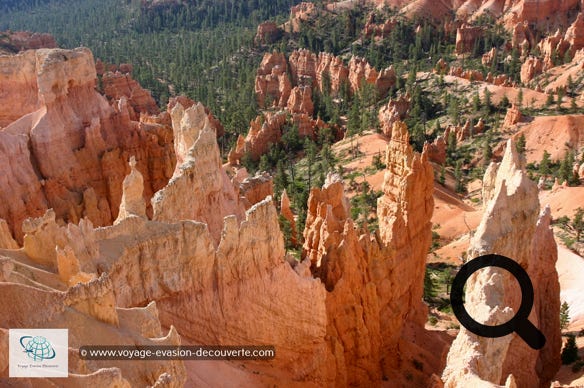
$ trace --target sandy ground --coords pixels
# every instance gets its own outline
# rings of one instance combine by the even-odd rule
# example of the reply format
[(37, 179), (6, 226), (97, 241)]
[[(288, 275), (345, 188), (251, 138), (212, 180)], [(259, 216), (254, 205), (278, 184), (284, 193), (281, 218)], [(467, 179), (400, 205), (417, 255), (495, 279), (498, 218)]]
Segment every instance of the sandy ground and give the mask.
[[(385, 161), (386, 150), (388, 139), (384, 135), (377, 133), (370, 133), (359, 137), (355, 137), (343, 140), (333, 146), (333, 151), (336, 155), (340, 155), (341, 164), (345, 170), (345, 174), (349, 174), (356, 171), (363, 172), (354, 179), (356, 183), (362, 183), (364, 178), (373, 190), (381, 190), (384, 178), (385, 170), (383, 169), (370, 174), (364, 170), (372, 165), (373, 156), (380, 154), (383, 162)], [(348, 197), (352, 197), (355, 193), (349, 186), (347, 179), (345, 182), (345, 190)], [(349, 155), (351, 148), (358, 150), (358, 156), (353, 157)]]
[(542, 207), (549, 204), (554, 218), (556, 219), (563, 216), (567, 216), (573, 218), (575, 211), (578, 207), (584, 207), (584, 187), (580, 186), (581, 187), (559, 187), (553, 190), (549, 190), (540, 192), (540, 202)]
[(562, 116), (540, 116), (533, 118), (532, 122), (518, 124), (519, 131), (515, 136), (525, 135), (526, 141), (526, 157), (528, 162), (540, 163), (545, 149), (550, 154), (552, 160), (558, 160), (564, 157), (566, 150), (566, 143), (570, 143), (578, 149), (584, 148), (584, 115), (564, 115)]
[(576, 331), (584, 328), (584, 259), (571, 251), (564, 246), (558, 243), (558, 261), (556, 267), (559, 277), (561, 292), (560, 297), (562, 301), (566, 301), (570, 307), (569, 313), (571, 320), (568, 330), (572, 331)]

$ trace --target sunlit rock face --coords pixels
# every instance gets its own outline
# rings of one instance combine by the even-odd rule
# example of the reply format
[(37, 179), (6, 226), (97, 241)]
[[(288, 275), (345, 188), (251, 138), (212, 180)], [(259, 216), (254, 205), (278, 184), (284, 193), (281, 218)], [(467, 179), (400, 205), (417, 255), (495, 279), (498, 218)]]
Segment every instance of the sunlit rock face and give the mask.
[[(356, 227), (350, 216), (349, 204), (343, 193), (343, 187), (338, 177), (330, 176), (322, 189), (312, 189), (309, 200), (303, 250), (303, 257), (310, 261), (312, 274), (323, 281), (327, 291), (326, 304), (328, 318), (327, 335), (330, 339), (337, 368), (335, 380), (338, 385), (377, 384), (386, 379), (397, 384), (408, 384), (405, 375), (411, 376), (415, 384), (425, 385), (430, 384), (432, 373), (440, 373), (444, 365), (446, 346), (440, 339), (424, 330), (427, 311), (422, 299), (425, 258), (430, 241), (431, 226), (430, 221), (433, 210), (433, 173), (426, 154), (417, 154), (412, 151), (406, 126), (400, 121), (394, 124), (386, 156), (387, 167), (383, 188), (384, 193), (378, 201), (379, 230), (374, 236)], [(424, 366), (425, 374), (412, 367), (412, 359), (417, 358)]]
[[(86, 216), (96, 225), (109, 225), (116, 219), (122, 195), (122, 182), (129, 170), (128, 161), (132, 155), (136, 158), (136, 167), (144, 176), (144, 195), (147, 200), (167, 183), (174, 168), (174, 152), (172, 144), (172, 130), (163, 115), (139, 122), (131, 119), (132, 109), (124, 96), (110, 103), (96, 91), (96, 72), (93, 56), (88, 49), (80, 48), (75, 50), (41, 49), (10, 56), (0, 56), (0, 88), (9, 92), (5, 94), (15, 109), (4, 110), (0, 122), (0, 157), (2, 171), (0, 185), (11, 188), (0, 193), (0, 218), (5, 219), (17, 241), (22, 242), (23, 234), (21, 224), (26, 217), (43, 215), (47, 209), (52, 208), (58, 220), (75, 223)], [(153, 210), (148, 205), (146, 213), (151, 214)]]
[[(465, 386), (496, 386), (514, 381), (519, 386), (548, 386), (560, 365), (561, 338), (558, 318), (560, 305), (558, 276), (555, 267), (557, 256), (557, 248), (550, 225), (551, 215), (549, 207), (540, 212), (537, 185), (528, 178), (524, 168), (525, 162), (510, 139), (507, 144), (505, 155), (500, 165), (492, 165), (485, 174), (483, 198), (487, 204), (483, 218), (471, 241), (468, 256), (472, 258), (485, 254), (496, 253), (509, 257), (518, 262), (530, 276), (535, 291), (534, 304), (529, 319), (546, 336), (546, 346), (540, 350), (531, 349), (516, 333), (503, 337), (490, 339), (478, 336), (462, 327), (449, 352), (447, 365), (442, 378), (446, 387)], [(470, 277), (466, 286), (466, 297), (469, 314), (480, 322), (491, 325), (501, 324), (509, 320), (516, 313), (511, 306), (520, 306), (521, 292), (510, 273), (492, 266)]]

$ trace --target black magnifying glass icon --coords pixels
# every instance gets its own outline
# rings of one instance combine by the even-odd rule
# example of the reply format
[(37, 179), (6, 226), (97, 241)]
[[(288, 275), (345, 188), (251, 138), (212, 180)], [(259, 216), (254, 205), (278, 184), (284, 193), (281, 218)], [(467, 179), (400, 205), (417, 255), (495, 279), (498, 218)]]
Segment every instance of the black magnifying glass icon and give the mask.
[[(533, 349), (540, 349), (544, 346), (546, 341), (545, 337), (528, 319), (534, 300), (534, 292), (532, 283), (526, 271), (515, 261), (505, 256), (494, 254), (488, 254), (476, 258), (463, 265), (453, 281), (451, 289), (451, 303), (454, 313), (461, 325), (471, 332), (477, 335), (490, 338), (501, 337), (515, 332)], [(504, 324), (493, 326), (481, 324), (472, 318), (464, 306), (463, 300), (464, 286), (470, 276), (476, 271), (489, 266), (499, 267), (508, 271), (516, 278), (520, 286), (522, 295), (520, 307), (514, 317)]]

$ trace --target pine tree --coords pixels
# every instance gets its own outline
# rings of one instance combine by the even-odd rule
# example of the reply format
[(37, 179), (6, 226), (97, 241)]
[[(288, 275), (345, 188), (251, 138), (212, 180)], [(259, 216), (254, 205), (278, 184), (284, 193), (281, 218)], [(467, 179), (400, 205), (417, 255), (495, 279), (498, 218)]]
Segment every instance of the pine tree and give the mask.
[(486, 136), (485, 139), (483, 146), (483, 165), (486, 166), (490, 164), (493, 154), (490, 136)]
[(516, 145), (517, 152), (520, 154), (524, 154), (526, 149), (526, 139), (524, 134), (521, 134), (517, 140)]
[(283, 160), (279, 159), (277, 163), (276, 170), (276, 174), (274, 178), (274, 190), (275, 194), (279, 197), (283, 190), (287, 188), (290, 183), (290, 181), (285, 169)]
[(573, 168), (575, 161), (575, 156), (574, 151), (570, 150), (566, 153), (564, 160), (565, 162), (565, 179), (569, 185), (577, 185), (579, 182), (577, 175), (573, 173)]
[(480, 96), (479, 95), (477, 91), (473, 96), (472, 105), (472, 109), (473, 113), (474, 113), (478, 112), (481, 106)]
[(278, 219), (280, 227), (281, 230), (283, 235), (285, 244), (285, 248), (288, 250), (294, 248), (294, 246), (292, 243), (292, 230), (291, 225), (288, 219), (286, 219), (283, 215), (279, 215), (279, 219)]
[(450, 96), (448, 104), (448, 113), (452, 120), (455, 124), (458, 124), (460, 115), (460, 110), (459, 103), (458, 99), (454, 96)]
[(435, 298), (437, 293), (436, 290), (436, 285), (431, 273), (427, 267), (426, 269), (424, 279), (424, 287), (423, 298), (426, 302), (430, 302), (433, 298)]
[(455, 168), (454, 175), (456, 182), (455, 191), (458, 193), (464, 193), (466, 190), (466, 188), (462, 174), (462, 160), (457, 160)]
[(548, 150), (544, 150), (543, 156), (541, 161), (539, 165), (539, 173), (543, 176), (547, 176), (551, 173), (550, 166), (551, 163), (550, 158), (551, 155), (546, 151)]
[(348, 114), (347, 125), (347, 131), (350, 136), (356, 134), (360, 131), (361, 125), (361, 114), (359, 105), (358, 101), (358, 97), (355, 97), (352, 105), (350, 110)]
[(576, 237), (576, 241), (580, 241), (581, 236), (584, 231), (584, 209), (583, 209), (579, 207), (576, 211), (574, 217), (572, 221), (572, 226), (576, 232), (577, 236)]
[(306, 151), (306, 156), (308, 164), (307, 173), (308, 171), (308, 187), (309, 189), (313, 187), (312, 177), (312, 173), (316, 159), (317, 152), (317, 148), (315, 143), (307, 136), (305, 139), (305, 145), (304, 147)]
[(569, 310), (569, 305), (565, 301), (561, 304), (560, 311), (560, 327), (561, 331), (562, 331), (566, 330), (570, 321)]
[(445, 167), (443, 166), (441, 166), (440, 174), (438, 179), (440, 184), (443, 185), (445, 184)]
[(523, 90), (524, 89), (520, 88), (518, 93), (517, 95), (517, 99), (516, 103), (518, 107), (522, 107), (523, 101)]
[(554, 102), (554, 97), (553, 93), (550, 92), (547, 96), (545, 104), (545, 106), (549, 108)]
[(556, 99), (557, 106), (557, 110), (561, 110), (562, 108), (562, 102), (564, 94), (564, 90), (561, 88), (559, 88), (557, 92), (557, 101)]
[(578, 348), (576, 344), (575, 335), (568, 335), (568, 339), (561, 354), (562, 364), (568, 365), (574, 362), (578, 359)]
[(572, 75), (569, 75), (567, 81), (567, 85), (568, 93), (570, 96), (574, 96), (575, 92), (575, 85), (571, 76)]
[(484, 99), (483, 108), (485, 109), (486, 113), (491, 113), (492, 111), (491, 93), (488, 88), (485, 87), (484, 92)]

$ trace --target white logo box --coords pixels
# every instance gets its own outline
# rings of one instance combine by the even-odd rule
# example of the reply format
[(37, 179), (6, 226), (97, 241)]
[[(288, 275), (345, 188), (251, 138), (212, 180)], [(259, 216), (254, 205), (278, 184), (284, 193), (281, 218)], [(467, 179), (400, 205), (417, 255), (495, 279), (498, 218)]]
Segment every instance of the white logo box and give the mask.
[(68, 377), (68, 329), (9, 329), (9, 378), (18, 377), (36, 378), (40, 377), (63, 378)]

